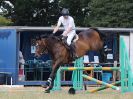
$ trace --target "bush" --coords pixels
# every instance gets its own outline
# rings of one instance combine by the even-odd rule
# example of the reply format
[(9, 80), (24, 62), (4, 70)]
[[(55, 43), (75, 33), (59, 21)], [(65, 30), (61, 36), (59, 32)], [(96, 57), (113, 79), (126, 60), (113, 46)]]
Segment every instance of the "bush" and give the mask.
[(9, 19), (6, 18), (2, 16), (0, 16), (0, 26), (8, 26), (13, 24), (13, 22)]

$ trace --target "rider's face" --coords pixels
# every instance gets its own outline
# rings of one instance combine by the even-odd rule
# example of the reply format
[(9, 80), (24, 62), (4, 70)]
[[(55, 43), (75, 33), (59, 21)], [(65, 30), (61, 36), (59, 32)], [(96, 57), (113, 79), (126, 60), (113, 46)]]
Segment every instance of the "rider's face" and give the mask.
[(64, 17), (66, 19), (69, 17), (67, 15), (62, 17)]

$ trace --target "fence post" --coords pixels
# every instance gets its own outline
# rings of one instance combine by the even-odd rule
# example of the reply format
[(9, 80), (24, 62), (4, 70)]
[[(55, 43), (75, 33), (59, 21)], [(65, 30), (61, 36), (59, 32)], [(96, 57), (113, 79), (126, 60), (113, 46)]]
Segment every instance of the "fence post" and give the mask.
[(52, 90), (54, 91), (57, 90), (61, 90), (61, 67), (60, 67), (57, 72), (56, 77), (54, 81), (54, 86)]
[[(76, 90), (82, 90), (83, 88), (83, 80), (82, 73), (83, 75), (83, 70), (75, 70), (74, 72), (73, 70), (72, 78), (73, 84), (73, 88)], [(82, 56), (81, 58), (77, 59), (74, 64), (74, 67), (84, 67), (83, 58)]]
[(120, 61), (121, 75), (121, 91), (122, 93), (127, 92), (133, 92), (133, 72), (132, 67), (130, 61), (128, 52), (123, 38), (121, 36), (120, 39)]

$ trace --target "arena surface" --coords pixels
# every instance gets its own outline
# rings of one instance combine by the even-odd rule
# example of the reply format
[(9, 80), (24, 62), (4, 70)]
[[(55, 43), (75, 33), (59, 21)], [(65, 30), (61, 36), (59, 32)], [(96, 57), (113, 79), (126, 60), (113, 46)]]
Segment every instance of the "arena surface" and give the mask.
[[(48, 93), (44, 93), (43, 88), (41, 87), (30, 87), (32, 86), (28, 87), (10, 87), (0, 86), (0, 99), (133, 99), (133, 93), (127, 93), (121, 94), (120, 91), (118, 91), (110, 89), (111, 88), (102, 91), (91, 94), (88, 93), (84, 91), (76, 91), (76, 93), (77, 94), (73, 95), (68, 94), (68, 91), (70, 87), (62, 87), (64, 88), (60, 91), (54, 91), (49, 94)], [(97, 87), (95, 87), (88, 87), (88, 89), (93, 89)]]

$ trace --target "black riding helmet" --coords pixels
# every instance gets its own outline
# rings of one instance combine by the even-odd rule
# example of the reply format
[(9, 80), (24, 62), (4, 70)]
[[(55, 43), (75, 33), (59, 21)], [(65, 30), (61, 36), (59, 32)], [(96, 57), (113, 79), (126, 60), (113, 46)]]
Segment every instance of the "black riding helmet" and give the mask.
[(62, 16), (68, 16), (69, 14), (69, 10), (65, 8), (63, 8), (63, 10), (61, 12)]

